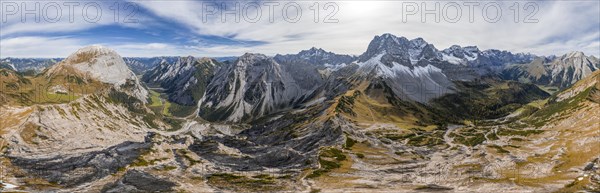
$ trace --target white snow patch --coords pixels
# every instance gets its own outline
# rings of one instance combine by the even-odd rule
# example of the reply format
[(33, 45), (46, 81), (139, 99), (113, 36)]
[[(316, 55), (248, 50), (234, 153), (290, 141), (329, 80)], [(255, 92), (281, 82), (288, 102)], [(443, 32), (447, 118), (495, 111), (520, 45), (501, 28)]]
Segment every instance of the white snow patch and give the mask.
[(465, 58), (469, 61), (473, 61), (477, 59), (478, 57), (477, 53), (476, 55), (475, 53), (474, 56), (470, 56), (466, 54), (465, 53)]
[(364, 62), (358, 63), (357, 64), (359, 67), (363, 68), (368, 68), (373, 67), (379, 64), (381, 64), (381, 61), (380, 61), (384, 54), (385, 56), (386, 52), (384, 51), (385, 52), (381, 53), (374, 57)]
[(444, 53), (442, 53), (442, 58), (444, 61), (448, 61), (449, 63), (458, 65), (463, 64), (464, 64), (462, 59), (458, 58), (454, 56), (449, 55)]
[(8, 63), (8, 65), (13, 69), (11, 70), (17, 71), (17, 69), (12, 63)]
[(442, 70), (432, 65), (428, 65), (423, 67), (419, 66), (414, 67), (413, 72), (416, 77), (427, 76), (430, 74), (435, 73), (442, 73)]
[(325, 66), (325, 67), (334, 71), (335, 71), (344, 67), (348, 65), (346, 63), (342, 63), (337, 65), (327, 63), (323, 65)]
[(1, 188), (5, 190), (8, 189), (14, 189), (18, 187), (18, 186), (8, 183), (2, 182), (0, 182), (0, 185), (1, 183), (3, 187)]
[(380, 60), (384, 53), (382, 53), (363, 63), (357, 63), (362, 69), (366, 69), (365, 72), (369, 72), (371, 68), (377, 70), (377, 75), (383, 77), (390, 78), (407, 75), (413, 77), (425, 77), (429, 78), (431, 74), (438, 73), (442, 73), (442, 70), (432, 65), (420, 66), (415, 66), (411, 67), (403, 65), (393, 62), (393, 66), (389, 67), (383, 64)]

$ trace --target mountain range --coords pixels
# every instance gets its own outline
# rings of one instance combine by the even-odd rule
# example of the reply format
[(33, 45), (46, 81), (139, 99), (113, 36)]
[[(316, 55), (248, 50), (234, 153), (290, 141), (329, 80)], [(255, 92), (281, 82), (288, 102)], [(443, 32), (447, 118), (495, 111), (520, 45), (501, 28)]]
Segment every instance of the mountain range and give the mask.
[(83, 47), (64, 59), (1, 59), (0, 70), (0, 146), (4, 177), (1, 185), (15, 191), (52, 192), (374, 192), (466, 191), (489, 192), (507, 191), (520, 192), (592, 192), (600, 190), (600, 158), (598, 132), (600, 121), (600, 64), (596, 57), (573, 51), (557, 58), (496, 50), (481, 50), (474, 46), (454, 46), (441, 50), (421, 38), (409, 39), (389, 34), (374, 36), (364, 52), (357, 56), (338, 54), (314, 47), (295, 54), (269, 56), (258, 53), (247, 53), (237, 57), (218, 58), (192, 57), (123, 58), (116, 51), (100, 46)]
[(532, 82), (537, 84), (554, 86), (562, 88), (566, 88), (578, 81), (589, 75), (600, 68), (600, 63), (597, 57), (591, 56), (586, 56), (581, 52), (571, 52), (558, 57), (539, 57), (529, 63), (523, 64), (515, 64), (507, 66), (505, 70), (502, 72), (502, 76), (509, 79)]

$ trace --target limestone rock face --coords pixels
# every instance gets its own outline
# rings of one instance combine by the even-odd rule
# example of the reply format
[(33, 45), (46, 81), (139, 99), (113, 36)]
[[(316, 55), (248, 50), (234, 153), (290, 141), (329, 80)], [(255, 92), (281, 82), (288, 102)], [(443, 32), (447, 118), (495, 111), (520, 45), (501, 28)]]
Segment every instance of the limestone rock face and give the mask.
[(115, 89), (125, 92), (135, 97), (145, 103), (148, 92), (140, 83), (140, 82), (136, 76), (129, 68), (121, 56), (113, 50), (102, 46), (89, 46), (80, 49), (56, 65), (52, 66), (48, 71), (46, 75), (51, 76), (55, 74), (68, 73), (68, 69), (75, 69), (74, 73), (97, 80), (101, 82), (113, 85)]

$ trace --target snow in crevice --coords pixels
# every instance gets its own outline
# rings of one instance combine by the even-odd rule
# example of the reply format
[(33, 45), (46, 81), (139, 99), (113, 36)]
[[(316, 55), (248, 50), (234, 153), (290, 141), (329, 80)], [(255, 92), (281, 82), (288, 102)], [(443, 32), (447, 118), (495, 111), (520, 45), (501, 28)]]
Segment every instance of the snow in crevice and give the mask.
[(478, 57), (478, 56), (475, 52), (475, 54), (472, 55), (474, 56), (471, 56), (467, 54), (465, 54), (465, 58), (469, 61), (473, 61), (477, 59)]
[(342, 68), (346, 67), (347, 65), (346, 63), (342, 63), (337, 65), (333, 64), (325, 63), (327, 64), (324, 64), (325, 67), (334, 71), (335, 71)]
[(359, 68), (359, 72), (362, 76), (383, 78), (384, 80), (396, 95), (405, 97), (419, 102), (426, 103), (432, 98), (438, 97), (451, 92), (452, 83), (440, 68), (430, 64), (422, 66), (416, 65), (403, 65), (393, 61), (391, 66), (387, 66), (381, 62), (381, 58), (386, 54), (382, 53), (364, 62), (358, 63)]
[(431, 74), (436, 73), (443, 74), (442, 70), (432, 65), (420, 66), (415, 66), (411, 67), (399, 64), (394, 61), (392, 67), (389, 67), (385, 65), (380, 61), (382, 57), (386, 53), (382, 53), (362, 63), (357, 63), (364, 72), (369, 72), (373, 69), (377, 70), (376, 76), (386, 77), (387, 78), (391, 78), (399, 76), (406, 76), (406, 75), (417, 78), (418, 77), (426, 77)]
[(8, 65), (13, 69), (11, 70), (17, 71), (17, 69), (13, 64), (9, 62)]
[(357, 63), (358, 66), (362, 68), (366, 68), (374, 66), (379, 64), (383, 64), (381, 63), (381, 59), (386, 53), (385, 51), (368, 60), (364, 62), (361, 62)]
[(464, 65), (463, 60), (459, 58), (451, 55), (445, 54), (447, 53), (442, 53), (443, 60), (448, 62), (452, 64), (459, 65)]

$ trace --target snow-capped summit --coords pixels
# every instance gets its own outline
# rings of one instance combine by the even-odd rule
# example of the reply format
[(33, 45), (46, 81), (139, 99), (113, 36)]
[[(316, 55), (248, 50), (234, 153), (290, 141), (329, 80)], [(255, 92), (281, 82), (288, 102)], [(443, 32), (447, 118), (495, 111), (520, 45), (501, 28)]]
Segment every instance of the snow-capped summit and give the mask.
[(384, 82), (391, 88), (395, 95), (423, 103), (427, 103), (431, 99), (452, 92), (451, 89), (453, 85), (446, 75), (442, 71), (441, 69), (431, 64), (410, 66), (400, 64), (394, 61), (391, 62), (391, 65), (387, 65), (383, 63), (383, 58), (387, 54), (384, 52), (364, 62), (356, 63), (359, 67), (357, 72), (359, 76), (367, 80), (381, 80)]
[(70, 67), (78, 71), (83, 75), (105, 83), (112, 84), (117, 90), (121, 90), (122, 87), (127, 87), (127, 90), (123, 90), (144, 102), (146, 102), (147, 90), (141, 86), (137, 77), (128, 67), (122, 57), (114, 50), (102, 46), (94, 45), (81, 48), (62, 61), (48, 70), (47, 76), (51, 76), (56, 73), (62, 73), (65, 67)]
[(450, 47), (441, 51), (442, 53), (443, 60), (448, 62), (452, 64), (475, 67), (494, 68), (502, 66), (508, 64), (521, 64), (530, 62), (534, 60), (535, 56), (531, 54), (519, 53), (514, 54), (510, 52), (493, 49), (485, 50), (481, 50), (475, 46), (468, 46), (462, 47), (458, 45), (454, 45)]
[(410, 40), (404, 37), (400, 37), (387, 33), (380, 36), (375, 36), (369, 45), (367, 51), (358, 57), (358, 62), (364, 62), (381, 54), (381, 62), (391, 68), (393, 62), (403, 65), (410, 66), (418, 65), (422, 61), (426, 61), (425, 64), (434, 62), (445, 61), (454, 65), (469, 66), (491, 68), (495, 66), (500, 66), (513, 63), (524, 63), (531, 62), (535, 56), (530, 54), (514, 54), (506, 51), (492, 50), (481, 51), (477, 46), (468, 46), (462, 47), (458, 45), (454, 45), (441, 51), (436, 49), (434, 45), (427, 42), (422, 38), (417, 38)]
[(435, 59), (440, 57), (439, 52), (433, 45), (428, 43), (421, 38), (410, 40), (404, 37), (398, 37), (388, 33), (379, 36), (375, 36), (368, 46), (367, 51), (360, 56), (358, 62), (365, 62), (368, 60), (381, 54), (381, 62), (388, 67), (392, 67), (394, 62), (402, 65), (411, 66), (416, 65), (421, 60), (426, 60)]
[(423, 38), (417, 37), (419, 38), (416, 38), (409, 41), (414, 45), (412, 46), (414, 46), (418, 48), (422, 48), (428, 44)]
[(302, 57), (307, 58), (311, 56), (316, 56), (328, 54), (329, 53), (321, 48), (312, 47), (308, 50), (303, 50), (298, 53), (298, 55)]
[(479, 48), (476, 46), (467, 46), (463, 48), (464, 51), (468, 53), (479, 53), (481, 52)]
[(0, 61), (0, 68), (5, 68), (10, 70), (17, 71), (16, 67), (10, 62), (10, 59), (6, 59), (2, 61)]
[(372, 82), (384, 82), (396, 96), (400, 96), (417, 102), (426, 103), (431, 99), (451, 92), (453, 84), (440, 68), (433, 65), (434, 61), (440, 61), (441, 57), (440, 53), (433, 45), (428, 43), (421, 38), (410, 40), (404, 37), (399, 37), (389, 34), (384, 34), (374, 38), (369, 45), (367, 51), (360, 56), (358, 62), (356, 63), (359, 67), (356, 74), (363, 79)]
[(455, 45), (443, 50), (442, 53), (443, 60), (447, 61), (453, 64), (467, 65), (468, 63), (477, 59), (478, 59), (481, 54), (482, 54), (480, 50), (475, 46), (470, 46), (464, 47), (464, 48), (458, 45)]
[(486, 50), (482, 51), (482, 58), (486, 58), (487, 60), (483, 62), (482, 63), (493, 66), (500, 66), (508, 64), (522, 64), (532, 62), (537, 56), (527, 53), (512, 53), (507, 51), (503, 51), (495, 49), (488, 49), (490, 50)]
[(12, 63), (11, 64), (9, 59), (7, 63), (7, 65), (12, 69), (10, 70), (15, 70), (16, 72), (17, 69)]

